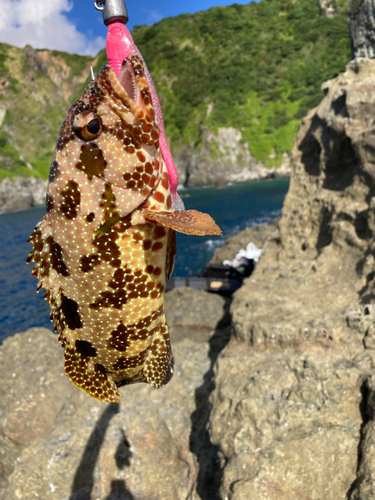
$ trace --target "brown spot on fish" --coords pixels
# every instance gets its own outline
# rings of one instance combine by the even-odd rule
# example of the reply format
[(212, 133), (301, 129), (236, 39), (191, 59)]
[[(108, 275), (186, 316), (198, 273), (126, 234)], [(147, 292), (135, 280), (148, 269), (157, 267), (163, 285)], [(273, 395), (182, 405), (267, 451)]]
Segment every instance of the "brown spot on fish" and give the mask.
[(59, 168), (58, 162), (54, 160), (51, 165), (50, 171), (49, 174), (49, 183), (51, 183), (56, 179), (60, 172), (58, 166)]
[(142, 365), (144, 362), (145, 358), (147, 354), (147, 350), (143, 351), (137, 355), (132, 357), (128, 357), (120, 356), (117, 361), (113, 365), (113, 369), (116, 370), (124, 370), (128, 368), (135, 368)]
[(80, 161), (76, 164), (76, 168), (82, 171), (87, 175), (90, 180), (94, 176), (101, 177), (106, 169), (107, 163), (105, 159), (102, 151), (97, 144), (93, 143), (89, 143), (87, 144), (83, 144), (81, 148)]
[(46, 244), (48, 244), (50, 249), (50, 257), (52, 268), (56, 270), (58, 274), (66, 277), (70, 275), (67, 267), (63, 259), (63, 255), (62, 248), (57, 242), (55, 242), (51, 235), (46, 240)]
[(100, 263), (99, 256), (100, 255), (92, 254), (90, 255), (85, 255), (80, 258), (80, 270), (85, 273), (90, 272)]
[(157, 225), (154, 229), (153, 234), (154, 232), (154, 238), (157, 239), (163, 238), (166, 234), (166, 231), (164, 227), (159, 225)]
[(148, 174), (152, 175), (152, 174), (154, 170), (152, 164), (149, 162), (147, 162), (145, 166), (145, 170)]
[(152, 130), (152, 126), (150, 124), (144, 123), (143, 122), (142, 128), (143, 132), (148, 133)]
[(95, 218), (95, 213), (91, 212), (92, 213), (89, 213), (86, 217), (87, 222), (91, 223)]
[(111, 184), (107, 183), (105, 185), (105, 189), (101, 196), (104, 201), (100, 202), (99, 206), (104, 208), (104, 220), (113, 219), (119, 217), (119, 213), (116, 209), (116, 198), (113, 191)]
[(49, 212), (53, 210), (54, 209), (54, 205), (53, 200), (51, 196), (47, 194), (46, 199), (46, 211)]
[(150, 240), (144, 240), (143, 243), (143, 248), (144, 250), (148, 250), (150, 249), (152, 245), (152, 241)]
[(162, 176), (161, 183), (162, 187), (166, 190), (168, 189), (169, 185), (168, 175), (165, 173), (164, 172)]
[(67, 184), (65, 189), (61, 191), (62, 198), (62, 202), (60, 206), (60, 210), (66, 218), (71, 220), (76, 218), (78, 213), (78, 208), (80, 204), (81, 198), (80, 191), (78, 185), (74, 180), (70, 180)]
[(157, 242), (152, 245), (152, 251), (157, 251), (162, 249), (163, 247), (163, 243), (159, 242)]
[(71, 135), (63, 137), (61, 137), (58, 141), (56, 145), (56, 149), (59, 151), (63, 150), (66, 145), (74, 139), (74, 134), (71, 134)]
[(137, 152), (137, 156), (139, 160), (143, 163), (147, 160), (146, 159), (145, 155), (141, 152), (139, 152), (141, 151)]
[(121, 268), (116, 270), (113, 276), (113, 280), (110, 281), (108, 285), (112, 288), (115, 289), (124, 288), (126, 283), (125, 275), (125, 271)]
[(96, 350), (90, 342), (83, 340), (76, 340), (75, 345), (76, 348), (79, 353), (84, 357), (95, 357), (97, 356), (97, 352)]
[(98, 254), (100, 258), (109, 263), (115, 267), (117, 267), (119, 259), (121, 255), (120, 250), (116, 242), (118, 235), (112, 228), (108, 233), (106, 233), (95, 236), (93, 243), (97, 248)]
[(106, 308), (113, 307), (117, 309), (121, 309), (127, 302), (130, 295), (122, 288), (114, 291), (104, 291), (100, 292), (100, 296), (92, 303), (88, 306), (93, 310), (97, 310), (101, 308)]
[(143, 240), (143, 235), (139, 232), (133, 232), (132, 236), (134, 241), (139, 241)]
[(153, 197), (156, 201), (160, 203), (164, 203), (165, 197), (164, 199), (164, 194), (159, 191), (156, 191), (153, 196)]
[(111, 332), (111, 339), (109, 343), (110, 347), (122, 352), (126, 351), (130, 344), (129, 340), (129, 336), (132, 331), (126, 327), (123, 323), (120, 323), (115, 330)]
[(61, 294), (61, 310), (63, 315), (63, 319), (64, 319), (69, 329), (73, 330), (82, 328), (82, 323), (80, 315), (78, 311), (78, 304), (74, 300), (70, 299), (63, 294)]

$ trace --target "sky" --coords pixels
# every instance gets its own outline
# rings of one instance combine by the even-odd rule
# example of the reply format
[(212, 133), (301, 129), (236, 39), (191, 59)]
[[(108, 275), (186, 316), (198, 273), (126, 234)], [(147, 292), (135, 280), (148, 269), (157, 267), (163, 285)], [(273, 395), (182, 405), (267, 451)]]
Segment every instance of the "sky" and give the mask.
[[(85, 55), (96, 55), (98, 51), (105, 47), (106, 28), (102, 21), (102, 14), (94, 8), (94, 0), (0, 0), (0, 41), (23, 48), (27, 43), (35, 48), (47, 48)], [(214, 6), (226, 6), (234, 3), (241, 4), (249, 3), (249, 0), (126, 0), (129, 17), (128, 28), (132, 29), (134, 25), (153, 24), (164, 18), (178, 15), (184, 13), (192, 13), (210, 8)]]

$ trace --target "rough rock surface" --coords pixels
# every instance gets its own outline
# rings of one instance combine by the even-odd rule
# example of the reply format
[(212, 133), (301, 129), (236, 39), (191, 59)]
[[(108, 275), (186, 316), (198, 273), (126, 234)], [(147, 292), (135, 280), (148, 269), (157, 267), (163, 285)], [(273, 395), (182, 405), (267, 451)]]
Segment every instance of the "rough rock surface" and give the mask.
[(325, 95), (319, 106), (309, 112), (301, 123), (292, 153), (293, 172), (277, 233), (265, 244), (262, 256), (254, 273), (235, 294), (231, 307), (234, 335), (219, 357), (215, 367), (215, 389), (210, 398), (212, 408), (208, 427), (211, 438), (223, 465), (219, 497), (230, 500), (286, 499), (325, 500), (354, 499), (369, 500), (375, 498), (374, 387), (375, 307), (372, 303), (375, 296), (375, 215), (375, 60), (357, 59), (348, 64), (346, 72), (322, 86)]
[(0, 212), (8, 212), (26, 210), (33, 206), (45, 204), (46, 188), (46, 182), (39, 178), (29, 177), (30, 178), (17, 177), (13, 179), (5, 178), (0, 184)]
[(337, 14), (338, 10), (337, 0), (319, 0), (318, 3), (319, 8), (321, 15), (323, 15), (326, 17), (331, 18), (335, 16)]
[(351, 35), (353, 55), (355, 57), (362, 57), (375, 58), (375, 36), (374, 32), (375, 28), (375, 6), (373, 0), (348, 0), (348, 5), (349, 23)]
[(243, 140), (241, 132), (233, 127), (219, 127), (217, 133), (202, 129), (200, 145), (197, 149), (194, 144), (187, 145), (180, 153), (175, 156), (176, 165), (179, 175), (180, 183), (187, 187), (198, 187), (210, 185), (221, 186), (231, 183), (248, 182), (263, 179), (288, 177), (290, 173), (290, 166), (289, 157), (287, 153), (282, 164), (279, 168), (272, 169), (264, 167), (263, 163), (258, 161), (252, 156), (247, 143)]
[(226, 240), (223, 246), (216, 249), (210, 262), (214, 264), (222, 264), (224, 260), (233, 260), (234, 258), (241, 249), (245, 249), (250, 242), (253, 242), (257, 248), (262, 249), (267, 240), (275, 233), (279, 219), (279, 218), (272, 219), (268, 224), (251, 227), (247, 227), (240, 232)]
[[(6, 500), (29, 500), (39, 498), (53, 500), (166, 500), (199, 499), (199, 491), (216, 491), (218, 485), (216, 449), (210, 443), (205, 427), (209, 413), (208, 397), (213, 388), (212, 367), (217, 355), (229, 338), (229, 322), (226, 301), (218, 295), (186, 289), (180, 289), (167, 293), (167, 311), (176, 363), (176, 372), (170, 384), (157, 391), (143, 383), (121, 389), (120, 404), (106, 404), (96, 401), (74, 386), (63, 373), (63, 349), (58, 345), (57, 336), (46, 329), (33, 329), (6, 339), (0, 350), (0, 498)], [(182, 311), (182, 316), (176, 315), (176, 307)], [(206, 312), (197, 304), (204, 304)]]

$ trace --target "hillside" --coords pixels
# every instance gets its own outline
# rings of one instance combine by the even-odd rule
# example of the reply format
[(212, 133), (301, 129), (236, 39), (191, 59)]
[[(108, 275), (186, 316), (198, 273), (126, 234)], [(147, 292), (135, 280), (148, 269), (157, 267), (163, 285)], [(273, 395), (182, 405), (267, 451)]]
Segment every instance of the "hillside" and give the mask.
[[(309, 0), (263, 0), (258, 3), (213, 8), (194, 14), (165, 19), (155, 25), (136, 27), (133, 31), (134, 40), (142, 52), (153, 76), (164, 111), (167, 132), (183, 182), (189, 181), (191, 185), (212, 183), (212, 176), (231, 169), (237, 174), (231, 180), (243, 180), (241, 172), (263, 164), (269, 167), (278, 167), (291, 147), (298, 124), (303, 115), (321, 99), (321, 83), (337, 75), (350, 59), (350, 39), (344, 0), (336, 3), (339, 11), (332, 18), (321, 14), (316, 3)], [(96, 71), (106, 62), (104, 49), (95, 59), (53, 51), (16, 48), (0, 43), (0, 178), (18, 173), (46, 177), (59, 127), (68, 107), (81, 92), (89, 78), (89, 67), (92, 63)], [(205, 178), (202, 171), (209, 172)]]

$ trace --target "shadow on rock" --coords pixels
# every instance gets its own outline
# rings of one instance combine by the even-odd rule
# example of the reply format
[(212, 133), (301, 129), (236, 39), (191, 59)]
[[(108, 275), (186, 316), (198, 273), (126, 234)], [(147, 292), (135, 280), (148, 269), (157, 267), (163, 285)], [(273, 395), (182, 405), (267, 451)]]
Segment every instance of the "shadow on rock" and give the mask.
[(203, 384), (195, 390), (195, 398), (196, 410), (192, 413), (191, 418), (190, 451), (198, 458), (199, 468), (196, 491), (202, 500), (220, 500), (219, 491), (222, 478), (222, 466), (217, 446), (212, 444), (207, 427), (211, 410), (209, 398), (215, 387), (213, 368), (220, 352), (224, 349), (230, 339), (231, 321), (228, 312), (225, 312), (223, 317), (219, 321), (217, 327), (214, 332), (209, 341), (209, 350), (210, 366), (203, 378)]
[[(103, 441), (111, 420), (119, 411), (119, 403), (112, 403), (107, 406), (97, 422), (89, 438), (80, 463), (75, 473), (70, 500), (90, 500), (94, 485), (94, 474), (95, 468)], [(125, 435), (122, 430), (122, 438), (118, 446), (114, 457), (118, 468), (121, 469), (130, 465), (130, 459), (131, 455), (129, 442), (127, 440)], [(126, 488), (124, 480), (113, 480), (111, 483), (111, 491), (105, 500), (133, 500), (134, 498)]]

